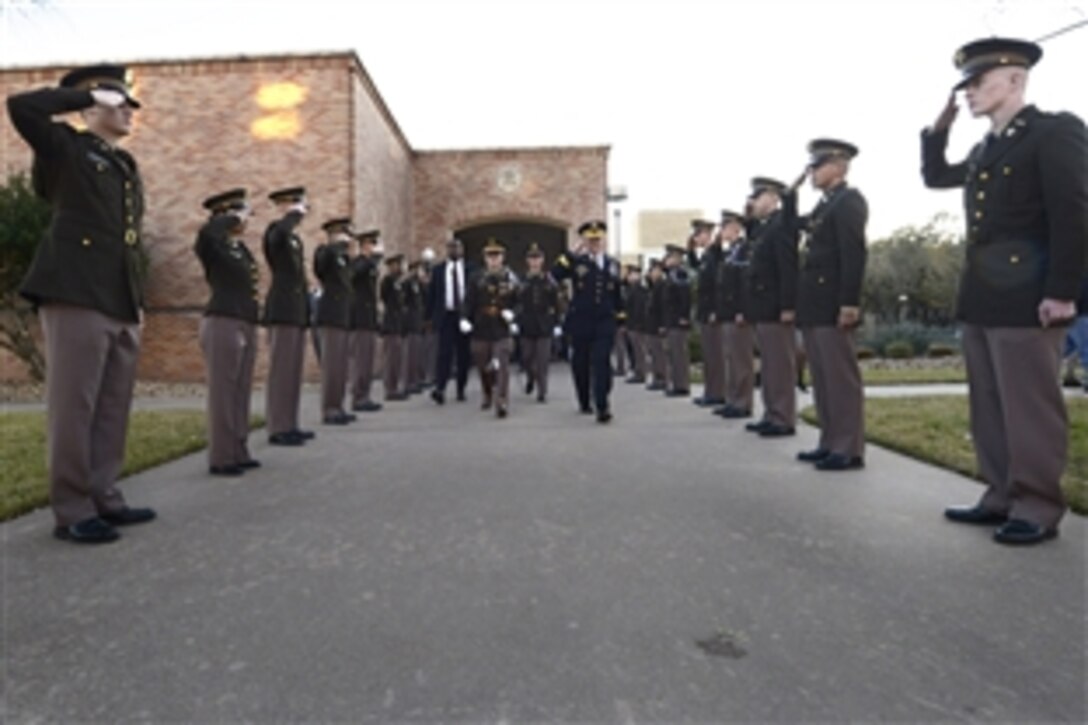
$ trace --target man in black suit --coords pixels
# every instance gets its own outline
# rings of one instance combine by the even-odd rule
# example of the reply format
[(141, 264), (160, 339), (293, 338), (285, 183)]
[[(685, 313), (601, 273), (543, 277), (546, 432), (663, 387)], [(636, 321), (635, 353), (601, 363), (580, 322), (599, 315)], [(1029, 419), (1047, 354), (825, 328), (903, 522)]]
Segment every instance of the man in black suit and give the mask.
[[(136, 372), (144, 300), (141, 225), (144, 209), (143, 186), (134, 158), (118, 144), (131, 133), (133, 112), (141, 106), (130, 94), (124, 66), (103, 65), (80, 68), (65, 74), (57, 88), (44, 88), (11, 96), (6, 100), (12, 123), (34, 152), (33, 183), (36, 192), (50, 203), (53, 216), (19, 292), (36, 306), (44, 333), (48, 369), (46, 382), (50, 491), (57, 538), (78, 543), (109, 543), (120, 538), (115, 527), (151, 521), (156, 515), (151, 509), (130, 509), (115, 484), (124, 460), (126, 432)], [(53, 116), (80, 111), (87, 130), (78, 131), (67, 123), (53, 121)]]
[[(1045, 113), (1026, 103), (1024, 93), (1029, 70), (1040, 58), (1043, 50), (1033, 42), (992, 37), (962, 46), (954, 62), (963, 75), (934, 125), (922, 133), (923, 178), (929, 188), (963, 188), (967, 227), (966, 256), (957, 301), (969, 387), (971, 430), (981, 474), (989, 487), (974, 507), (946, 509), (945, 516), (953, 522), (997, 526), (993, 539), (1002, 544), (1036, 544), (1056, 536), (1058, 524), (1067, 508), (1059, 483), (1067, 461), (1068, 419), (1059, 384), (1060, 346), (1065, 328), (1076, 314), (1075, 303), (1085, 268), (1088, 231), (1088, 139), (1084, 122), (1071, 113)], [(972, 115), (989, 117), (991, 130), (962, 163), (948, 164), (945, 154), (949, 131), (957, 113), (955, 91), (963, 88)]]
[(466, 285), (474, 273), (474, 268), (465, 261), (462, 241), (453, 237), (446, 244), (447, 260), (436, 265), (432, 271), (431, 282), (427, 290), (428, 297), (426, 307), (427, 316), (438, 337), (437, 367), (435, 374), (435, 386), (430, 397), (441, 406), (445, 401), (445, 389), (450, 377), (452, 365), (456, 357), (457, 401), (464, 401), (470, 363), (470, 336), (462, 331), (459, 324), (463, 314)]

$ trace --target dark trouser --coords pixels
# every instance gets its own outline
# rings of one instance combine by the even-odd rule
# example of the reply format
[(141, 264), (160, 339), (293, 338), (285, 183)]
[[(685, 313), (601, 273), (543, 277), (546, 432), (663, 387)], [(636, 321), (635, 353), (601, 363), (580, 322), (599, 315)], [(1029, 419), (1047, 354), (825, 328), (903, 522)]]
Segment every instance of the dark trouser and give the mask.
[(414, 333), (402, 335), (401, 342), (402, 348), (400, 382), (403, 392), (407, 393), (414, 389), (417, 384), (417, 368), (419, 360), (419, 336)]
[(613, 351), (616, 360), (615, 369), (618, 375), (625, 375), (627, 366), (627, 346), (626, 342), (627, 332), (626, 327), (618, 326), (614, 338), (614, 346)]
[(855, 332), (834, 326), (803, 328), (803, 336), (813, 380), (813, 393), (821, 430), (818, 447), (848, 457), (861, 457), (864, 453), (864, 396), (860, 372), (856, 359)]
[(670, 389), (677, 391), (690, 391), (690, 350), (688, 344), (688, 330), (680, 328), (670, 328), (667, 333), (668, 361)]
[(507, 406), (509, 399), (510, 358), (513, 347), (512, 339), (507, 337), (497, 340), (488, 340), (472, 339), (471, 344), (471, 352), (480, 376), (485, 399), (501, 406)]
[(92, 309), (60, 304), (48, 304), (40, 308), (39, 315), (45, 339), (48, 462), (51, 502), (57, 525), (66, 526), (106, 513), (119, 511), (125, 507), (123, 496), (114, 484), (123, 466), (127, 428), (135, 378), (141, 331), (140, 324), (120, 321)]
[(530, 380), (534, 382), (538, 392), (538, 397), (546, 398), (548, 390), (548, 372), (551, 355), (552, 341), (550, 337), (527, 338), (520, 338), (521, 346), (521, 357), (523, 366)]
[(646, 339), (646, 345), (649, 353), (650, 365), (654, 383), (666, 383), (668, 372), (668, 366), (665, 348), (665, 335), (661, 334), (647, 334)]
[(207, 391), (207, 422), (209, 443), (208, 452), (210, 466), (228, 466), (246, 462), (252, 458), (247, 447), (252, 379), (256, 355), (256, 329), (253, 323), (225, 316), (210, 315), (204, 317), (200, 324), (199, 336), (206, 367)]
[(456, 383), (458, 392), (463, 392), (467, 384), (470, 361), (470, 337), (459, 330), (460, 317), (457, 313), (446, 312), (438, 323), (438, 346), (435, 384), (438, 391), (444, 392), (450, 377), (451, 369), (455, 356), (457, 368)]
[(307, 328), (287, 325), (269, 325), (268, 330), (269, 356), (269, 366), (266, 384), (266, 408), (267, 428), (270, 434), (285, 433), (299, 428), (299, 413)]
[(754, 379), (754, 332), (752, 326), (747, 324), (725, 323), (724, 333), (726, 356), (726, 375), (725, 392), (726, 404), (738, 410), (751, 411), (753, 401)]
[(594, 401), (598, 412), (610, 410), (608, 397), (612, 386), (611, 353), (613, 346), (612, 334), (588, 338), (572, 337), (572, 371), (577, 396), (580, 407), (585, 409), (590, 407), (590, 392), (592, 387)]
[(377, 332), (369, 330), (356, 330), (351, 333), (352, 358), (351, 375), (352, 406), (371, 401), (371, 392), (374, 370), (375, 355), (377, 343)]
[(725, 399), (725, 358), (723, 325), (717, 322), (700, 324), (701, 347), (703, 360), (704, 378), (704, 394), (706, 398), (718, 400)]
[(322, 381), (322, 415), (327, 416), (345, 412), (343, 406), (347, 386), (347, 377), (350, 331), (342, 328), (320, 327), (318, 331), (322, 349), (321, 367)]
[(963, 346), (969, 384), (971, 430), (980, 472), (988, 487), (980, 502), (983, 508), (1048, 527), (1056, 526), (1066, 511), (1066, 503), (1060, 487), (1060, 480), (1067, 461), (1068, 427), (1067, 413), (1059, 382), (1061, 344), (1065, 328), (1002, 328), (965, 325), (963, 329)]
[(647, 373), (647, 364), (646, 333), (628, 330), (628, 334), (631, 344), (633, 355), (633, 375), (636, 380), (645, 380)]
[(764, 407), (763, 420), (779, 426), (793, 428), (796, 424), (796, 345), (793, 326), (780, 323), (756, 323), (756, 335), (761, 353), (760, 361), (762, 402)]
[(423, 352), (423, 358), (421, 362), (423, 368), (421, 380), (425, 383), (431, 383), (437, 366), (437, 336), (433, 330), (429, 330), (424, 333)]
[(398, 334), (384, 334), (382, 338), (384, 356), (383, 365), (383, 377), (385, 398), (390, 399), (399, 396), (403, 382), (401, 379), (403, 350), (403, 337)]

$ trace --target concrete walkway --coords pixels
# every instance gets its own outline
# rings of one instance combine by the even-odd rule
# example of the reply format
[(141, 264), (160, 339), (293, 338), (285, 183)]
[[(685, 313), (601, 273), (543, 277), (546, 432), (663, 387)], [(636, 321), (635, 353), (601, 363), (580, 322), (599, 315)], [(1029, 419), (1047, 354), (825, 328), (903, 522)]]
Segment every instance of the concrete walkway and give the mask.
[(1054, 721), (1086, 720), (1086, 520), (1069, 516), (1058, 540), (1028, 551), (992, 545), (988, 531), (944, 524), (939, 513), (946, 504), (973, 502), (978, 484), (872, 447), (863, 472), (824, 475), (793, 461), (795, 451), (814, 443), (815, 431), (805, 427), (796, 439), (762, 441), (690, 404), (619, 383), (615, 400), (616, 421), (606, 428), (573, 411), (566, 368), (558, 368), (551, 403), (541, 407), (518, 394), (505, 422), (479, 411), (474, 388), (467, 403), (437, 408), (423, 397), (395, 405), (346, 429), (314, 424), (316, 402), (305, 407), (319, 438), (303, 449), (268, 448), (258, 434), (253, 449), (265, 466), (239, 480), (209, 479), (200, 453), (130, 479), (123, 485), (133, 503), (158, 507), (160, 522), (127, 532), (119, 544), (94, 550), (54, 542), (44, 510), (2, 526), (2, 702), (4, 722), (307, 722)]

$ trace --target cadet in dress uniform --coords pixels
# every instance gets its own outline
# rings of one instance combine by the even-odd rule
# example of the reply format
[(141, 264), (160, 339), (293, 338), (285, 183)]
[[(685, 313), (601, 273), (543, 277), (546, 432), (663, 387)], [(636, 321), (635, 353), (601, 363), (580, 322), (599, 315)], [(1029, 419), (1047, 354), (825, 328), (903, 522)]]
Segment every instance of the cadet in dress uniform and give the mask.
[(696, 318), (698, 322), (703, 361), (704, 381), (704, 394), (693, 401), (697, 406), (724, 406), (725, 359), (722, 320), (718, 315), (720, 288), (720, 268), (724, 261), (724, 252), (720, 238), (712, 235), (715, 223), (705, 220), (692, 220), (693, 230), (688, 252), (689, 266), (696, 271)]
[(607, 227), (604, 221), (588, 221), (577, 229), (583, 242), (573, 251), (566, 250), (560, 254), (551, 274), (558, 280), (571, 280), (573, 291), (565, 321), (566, 331), (572, 342), (572, 370), (580, 411), (591, 415), (590, 392), (592, 388), (598, 423), (607, 423), (613, 419), (608, 397), (612, 386), (610, 358), (617, 321), (625, 317), (620, 294), (620, 264), (603, 251)]
[(433, 377), (437, 361), (437, 339), (433, 324), (430, 319), (429, 303), (432, 299), (430, 288), (433, 273), (434, 251), (428, 247), (422, 252), (419, 270), (419, 275), (423, 304), (422, 337), (419, 370), (417, 377), (422, 388), (426, 389), (433, 385)]
[(745, 271), (749, 263), (750, 246), (744, 232), (747, 220), (744, 215), (728, 210), (722, 210), (720, 235), (724, 244), (728, 245), (724, 264), (720, 266), (719, 318), (724, 320), (723, 331), (726, 359), (725, 406), (715, 409), (714, 413), (726, 419), (737, 419), (751, 417), (754, 383), (754, 328), (745, 321), (742, 306)]
[(419, 376), (419, 366), (422, 354), (422, 342), (424, 307), (423, 289), (419, 277), (420, 261), (413, 261), (408, 264), (408, 272), (405, 276), (402, 287), (404, 304), (403, 324), (401, 329), (402, 343), (402, 365), (401, 378), (404, 395), (414, 395), (422, 392), (422, 380)]
[(665, 299), (666, 283), (664, 266), (659, 259), (650, 259), (647, 280), (648, 287), (646, 301), (647, 328), (646, 343), (650, 365), (651, 379), (647, 386), (648, 391), (663, 391), (667, 389), (668, 366), (665, 341), (667, 330), (665, 324)]
[(515, 276), (504, 264), (505, 247), (494, 240), (489, 240), (483, 250), (486, 266), (468, 285), (465, 301), (465, 318), (462, 322), (462, 330), (472, 335), (471, 352), (480, 375), (483, 396), (481, 408), (487, 410), (494, 402), (497, 417), (503, 418), (507, 416), (509, 401), (510, 357), (513, 350), (512, 334), (516, 334), (515, 309), (518, 291)]
[(641, 270), (636, 265), (628, 265), (626, 269), (625, 290), (625, 309), (627, 313), (627, 321), (628, 335), (631, 342), (633, 358), (632, 376), (625, 381), (630, 384), (645, 384), (647, 377), (647, 352), (646, 341), (649, 333), (647, 307), (648, 290), (643, 283)]
[(963, 324), (962, 338), (969, 383), (971, 429), (981, 474), (989, 487), (975, 506), (945, 510), (947, 518), (956, 522), (996, 526), (995, 541), (1006, 544), (1035, 544), (1057, 536), (1058, 524), (1067, 508), (1059, 483), (1067, 460), (1068, 419), (1058, 380), (1063, 329), (1075, 315), (1075, 302), (1085, 269), (1088, 232), (1088, 143), (1084, 121), (1072, 114), (1043, 112), (1023, 99), (1029, 69), (1040, 59), (1043, 50), (1032, 42), (991, 37), (962, 46), (954, 61), (963, 76), (955, 90), (964, 89), (971, 114), (990, 118), (991, 130), (962, 163), (949, 165), (944, 157), (949, 131), (957, 112), (955, 91), (935, 124), (922, 135), (923, 177), (932, 188), (963, 187), (967, 226), (966, 260), (958, 292), (957, 317)]
[[(133, 156), (116, 145), (131, 132), (133, 110), (141, 106), (130, 94), (124, 66), (106, 65), (76, 68), (61, 79), (59, 88), (44, 88), (14, 95), (6, 100), (13, 125), (34, 151), (32, 179), (35, 192), (51, 204), (52, 217), (19, 292), (36, 307), (45, 339), (48, 464), (55, 537), (79, 543), (108, 543), (120, 538), (115, 527), (151, 521), (156, 515), (152, 510), (129, 508), (115, 484), (123, 463), (126, 433), (140, 342), (144, 279), (142, 263), (141, 226), (144, 209), (143, 185)], [(52, 121), (55, 115), (80, 111), (87, 130), (78, 131), (66, 123)]]
[(351, 240), (351, 219), (338, 218), (327, 221), (322, 227), (328, 236), (326, 243), (319, 245), (314, 254), (314, 274), (321, 283), (322, 291), (317, 303), (315, 326), (319, 332), (321, 343), (322, 413), (324, 424), (345, 425), (356, 420), (356, 416), (343, 410), (347, 387), (352, 305), (352, 286), (348, 246)]
[(691, 277), (683, 265), (686, 251), (682, 246), (667, 245), (665, 262), (666, 272), (664, 292), (664, 325), (667, 331), (666, 335), (669, 387), (664, 393), (669, 397), (687, 397), (690, 393), (690, 350), (688, 342), (691, 326)]
[(298, 446), (314, 436), (312, 432), (301, 429), (299, 425), (300, 402), (306, 344), (306, 330), (310, 318), (308, 287), (303, 243), (296, 230), (308, 210), (304, 187), (291, 187), (272, 192), (268, 197), (275, 205), (278, 218), (267, 227), (263, 239), (263, 252), (272, 274), (271, 285), (266, 297), (263, 320), (268, 329), (269, 367), (266, 388), (266, 415), (270, 445)]
[(377, 412), (383, 407), (372, 399), (371, 394), (379, 325), (378, 302), (379, 258), (375, 251), (380, 233), (376, 228), (356, 235), (360, 252), (351, 260), (352, 298), (351, 368), (350, 379), (353, 412)]
[(760, 379), (764, 412), (761, 421), (746, 425), (747, 429), (764, 437), (791, 436), (795, 434), (796, 416), (796, 359), (794, 330), (798, 277), (798, 223), (796, 189), (769, 177), (752, 178), (750, 200), (754, 224), (750, 238), (751, 252), (743, 287), (744, 292), (742, 305), (744, 321), (753, 326), (760, 351)]
[(808, 216), (806, 252), (801, 267), (796, 322), (802, 331), (812, 373), (815, 402), (821, 429), (818, 448), (798, 454), (800, 460), (814, 463), (818, 470), (839, 471), (863, 467), (864, 439), (863, 388), (856, 356), (855, 331), (860, 322), (860, 300), (867, 254), (865, 228), (868, 215), (867, 202), (860, 192), (845, 183), (850, 163), (859, 150), (851, 144), (833, 139), (817, 139), (808, 144), (812, 185), (823, 192), (822, 199)]
[(258, 268), (254, 258), (244, 243), (238, 237), (244, 230), (251, 212), (247, 202), (245, 189), (235, 189), (206, 199), (203, 205), (212, 215), (199, 231), (194, 249), (203, 267), (211, 292), (200, 326), (199, 339), (206, 366), (209, 472), (214, 475), (237, 476), (260, 465), (250, 454), (247, 447), (252, 379), (256, 356), (256, 327), (259, 319)]
[(552, 340), (562, 331), (558, 328), (559, 312), (559, 290), (557, 284), (544, 269), (545, 255), (537, 244), (533, 242), (526, 255), (528, 273), (519, 288), (516, 310), (516, 319), (520, 334), (522, 360), (527, 373), (526, 394), (532, 394), (536, 389), (538, 402), (545, 403), (548, 391), (548, 372), (552, 351)]
[(386, 401), (402, 401), (408, 398), (402, 391), (403, 380), (401, 378), (403, 350), (402, 339), (402, 332), (404, 324), (404, 300), (402, 267), (404, 258), (404, 254), (396, 254), (385, 259), (386, 273), (380, 284), (380, 296), (383, 307), (383, 313), (381, 331), (384, 355), (384, 388)]

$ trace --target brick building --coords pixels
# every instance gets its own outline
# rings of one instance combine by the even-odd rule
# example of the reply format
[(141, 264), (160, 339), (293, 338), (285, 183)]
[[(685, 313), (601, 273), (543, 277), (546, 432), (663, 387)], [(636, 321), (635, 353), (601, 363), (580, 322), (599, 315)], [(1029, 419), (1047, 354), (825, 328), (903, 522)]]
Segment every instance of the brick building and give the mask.
[[(535, 240), (553, 255), (569, 243), (578, 224), (588, 218), (605, 218), (608, 147), (582, 147), (420, 151), (412, 148), (355, 52), (130, 63), (136, 95), (144, 104), (127, 145), (139, 162), (146, 185), (148, 209), (143, 236), (151, 261), (140, 377), (147, 380), (200, 381), (204, 366), (195, 340), (207, 288), (191, 246), (204, 215), (199, 203), (208, 194), (236, 186), (248, 187), (257, 212), (244, 238), (259, 257), (261, 231), (270, 219), (271, 204), (263, 200), (271, 189), (298, 184), (307, 186), (312, 208), (300, 230), (309, 255), (323, 237), (319, 226), (326, 218), (349, 214), (358, 228), (380, 227), (386, 249), (416, 255), (427, 245), (438, 250), (452, 232), (465, 239), (470, 256), (491, 235), (510, 244), (512, 262), (519, 262), (527, 245)], [(57, 82), (67, 67), (0, 69), (0, 96)], [(29, 168), (31, 152), (7, 121), (0, 125), (0, 172), (6, 175)], [(24, 372), (9, 358), (0, 358), (4, 377), (20, 377)], [(262, 345), (258, 377), (267, 366)], [(269, 284), (267, 269), (262, 269), (262, 288)]]

